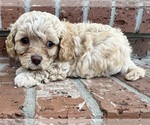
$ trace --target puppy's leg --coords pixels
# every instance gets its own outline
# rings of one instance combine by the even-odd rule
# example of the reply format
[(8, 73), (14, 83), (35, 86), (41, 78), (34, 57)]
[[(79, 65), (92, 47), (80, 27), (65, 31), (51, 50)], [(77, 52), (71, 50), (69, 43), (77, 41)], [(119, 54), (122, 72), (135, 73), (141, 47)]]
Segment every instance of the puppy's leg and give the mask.
[(19, 74), (15, 77), (14, 82), (14, 84), (19, 87), (24, 87), (28, 88), (36, 85), (41, 85), (41, 83), (34, 79), (33, 74), (31, 73), (25, 72), (23, 72)]
[(55, 62), (57, 63), (53, 63), (49, 68), (47, 71), (48, 73), (49, 71), (49, 78), (48, 76), (49, 81), (66, 80), (65, 79), (68, 75), (69, 69), (70, 71), (70, 66), (68, 62), (64, 63), (65, 62)]
[(132, 81), (134, 81), (140, 78), (143, 78), (145, 75), (145, 70), (144, 69), (139, 67), (135, 65), (133, 61), (130, 60), (130, 62), (128, 66), (128, 72), (125, 76), (126, 79)]

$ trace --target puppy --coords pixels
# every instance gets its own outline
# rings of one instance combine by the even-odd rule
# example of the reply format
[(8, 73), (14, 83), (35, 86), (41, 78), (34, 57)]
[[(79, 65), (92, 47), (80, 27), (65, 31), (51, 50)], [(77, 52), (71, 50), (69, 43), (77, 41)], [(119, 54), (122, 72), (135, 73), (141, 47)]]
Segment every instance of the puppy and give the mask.
[(6, 43), (7, 52), (10, 56), (19, 60), (22, 66), (16, 71), (15, 85), (29, 87), (40, 84), (42, 82), (47, 83), (51, 81), (63, 80), (67, 77), (94, 78), (92, 77), (108, 76), (113, 75), (119, 73), (125, 75), (125, 79), (133, 81), (145, 76), (145, 70), (141, 68), (136, 66), (131, 59), (131, 54), (132, 50), (126, 36), (122, 33), (120, 29), (113, 28), (107, 25), (98, 24), (94, 23), (74, 23), (64, 22), (60, 21), (57, 17), (49, 13), (37, 11), (31, 11), (33, 12), (26, 13), (19, 17), (19, 18), (15, 23), (11, 25), (11, 29), (10, 33), (7, 38)]

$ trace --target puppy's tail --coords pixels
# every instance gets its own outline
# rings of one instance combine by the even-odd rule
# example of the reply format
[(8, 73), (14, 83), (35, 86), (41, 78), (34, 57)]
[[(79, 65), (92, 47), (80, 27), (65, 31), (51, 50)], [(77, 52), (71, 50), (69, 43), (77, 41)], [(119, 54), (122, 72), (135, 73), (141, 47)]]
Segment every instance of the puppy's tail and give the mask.
[(130, 60), (130, 62), (128, 66), (128, 72), (125, 76), (126, 81), (127, 80), (134, 81), (140, 78), (143, 78), (145, 75), (145, 70), (144, 69), (137, 66), (136, 66), (132, 60)]

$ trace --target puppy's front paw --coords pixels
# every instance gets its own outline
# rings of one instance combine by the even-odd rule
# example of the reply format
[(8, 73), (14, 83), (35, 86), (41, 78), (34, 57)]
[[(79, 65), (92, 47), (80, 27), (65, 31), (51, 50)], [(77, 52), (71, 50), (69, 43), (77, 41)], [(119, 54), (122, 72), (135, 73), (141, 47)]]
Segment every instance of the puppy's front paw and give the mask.
[(21, 73), (26, 72), (28, 71), (22, 67), (19, 67), (16, 71), (16, 75), (17, 75)]
[(141, 68), (136, 68), (138, 69), (131, 70), (128, 74), (127, 73), (125, 77), (127, 80), (134, 81), (140, 78), (143, 78), (145, 75), (145, 70)]
[(24, 87), (28, 88), (33, 86), (40, 85), (40, 83), (32, 78), (31, 76), (25, 73), (21, 73), (17, 75), (14, 80), (14, 84), (19, 87)]

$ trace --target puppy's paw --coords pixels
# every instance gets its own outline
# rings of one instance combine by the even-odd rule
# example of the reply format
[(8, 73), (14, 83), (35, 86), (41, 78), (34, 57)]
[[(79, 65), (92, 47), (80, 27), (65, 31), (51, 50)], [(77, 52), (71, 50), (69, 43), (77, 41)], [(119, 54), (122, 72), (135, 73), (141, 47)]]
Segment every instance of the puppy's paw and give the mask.
[(22, 67), (19, 67), (16, 71), (16, 75), (17, 75), (21, 73), (26, 72), (28, 71)]
[(141, 68), (139, 68), (131, 70), (128, 74), (127, 73), (125, 77), (126, 79), (127, 80), (134, 81), (140, 78), (143, 78), (145, 75), (145, 70)]
[(31, 87), (42, 84), (32, 78), (31, 76), (26, 73), (21, 73), (17, 75), (14, 80), (14, 84), (19, 87), (26, 87), (27, 88)]

